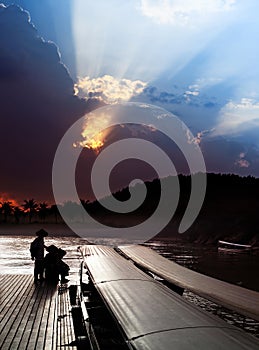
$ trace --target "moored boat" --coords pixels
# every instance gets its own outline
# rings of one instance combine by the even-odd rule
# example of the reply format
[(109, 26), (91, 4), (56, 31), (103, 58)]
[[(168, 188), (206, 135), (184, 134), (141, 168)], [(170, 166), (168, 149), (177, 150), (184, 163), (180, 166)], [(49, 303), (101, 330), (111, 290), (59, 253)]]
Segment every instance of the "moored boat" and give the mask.
[(218, 243), (218, 251), (229, 252), (236, 253), (245, 252), (247, 253), (251, 252), (253, 246), (249, 245), (235, 243), (219, 240)]

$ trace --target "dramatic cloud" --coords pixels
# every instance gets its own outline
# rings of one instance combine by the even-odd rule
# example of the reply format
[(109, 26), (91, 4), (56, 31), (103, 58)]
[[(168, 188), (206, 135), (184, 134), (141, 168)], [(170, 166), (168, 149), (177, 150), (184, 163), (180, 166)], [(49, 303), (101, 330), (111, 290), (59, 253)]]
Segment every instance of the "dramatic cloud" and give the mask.
[(90, 77), (80, 78), (78, 83), (75, 86), (78, 96), (85, 98), (96, 98), (106, 103), (112, 104), (115, 103), (128, 101), (135, 96), (143, 92), (144, 88), (146, 87), (147, 83), (139, 80), (132, 81), (128, 79), (116, 79), (115, 77), (108, 75), (103, 75), (105, 76), (92, 79)]
[(259, 103), (251, 99), (241, 99), (240, 103), (229, 102), (225, 99), (218, 97), (209, 95), (204, 88), (215, 84), (214, 78), (211, 82), (202, 80), (186, 87), (176, 85), (172, 86), (170, 92), (166, 91), (162, 91), (153, 86), (147, 86), (141, 95), (135, 97), (133, 100), (143, 101), (158, 105), (172, 112), (185, 122), (195, 136), (193, 142), (199, 144), (204, 154), (207, 170), (213, 172), (232, 172), (244, 175), (252, 174), (258, 177), (259, 173), (259, 152), (258, 148), (259, 114)]
[[(201, 145), (204, 152), (209, 171), (236, 172), (243, 174), (259, 174), (258, 126), (259, 116), (259, 70), (258, 65), (259, 49), (256, 41), (259, 34), (258, 2), (253, 0), (247, 2), (215, 0), (179, 1), (139, 0), (122, 2), (118, 7), (118, 0), (91, 2), (73, 0), (69, 6), (62, 0), (39, 5), (34, 0), (19, 0), (20, 4), (32, 11), (32, 26), (28, 13), (15, 6), (8, 7), (0, 6), (0, 102), (1, 106), (0, 153), (2, 164), (0, 176), (2, 190), (12, 198), (18, 195), (20, 199), (26, 193), (36, 198), (43, 193), (48, 200), (51, 187), (51, 167), (57, 144), (69, 126), (89, 109), (93, 109), (103, 104), (112, 104), (127, 100), (158, 105), (179, 116), (196, 136), (194, 142)], [(84, 77), (75, 85), (62, 61), (56, 45), (41, 38), (35, 28), (39, 26), (41, 35), (54, 40), (60, 38), (61, 50), (75, 75)], [(95, 125), (89, 117), (82, 136), (86, 139), (94, 135)]]
[(1, 111), (0, 146), (1, 168), (1, 188), (13, 198), (17, 197), (22, 198), (26, 195), (36, 198), (40, 195), (47, 199), (51, 198), (52, 194), (51, 183), (51, 169), (56, 148), (60, 139), (69, 126), (83, 114), (86, 108), (86, 102), (80, 99), (74, 95), (74, 84), (65, 67), (61, 62), (57, 47), (52, 43), (46, 42), (37, 35), (37, 30), (30, 22), (29, 14), (16, 6), (0, 6), (0, 101)]
[(220, 113), (218, 125), (215, 128), (214, 135), (227, 135), (238, 134), (245, 131), (256, 128), (259, 130), (259, 102), (252, 99), (244, 98), (238, 103), (232, 101), (227, 104), (222, 109)]
[(183, 25), (188, 23), (194, 19), (197, 20), (197, 17), (202, 17), (217, 13), (231, 10), (235, 4), (237, 0), (211, 0), (209, 1), (203, 0), (141, 0), (141, 5), (140, 7), (143, 14), (148, 17), (159, 23), (166, 24), (170, 24)]

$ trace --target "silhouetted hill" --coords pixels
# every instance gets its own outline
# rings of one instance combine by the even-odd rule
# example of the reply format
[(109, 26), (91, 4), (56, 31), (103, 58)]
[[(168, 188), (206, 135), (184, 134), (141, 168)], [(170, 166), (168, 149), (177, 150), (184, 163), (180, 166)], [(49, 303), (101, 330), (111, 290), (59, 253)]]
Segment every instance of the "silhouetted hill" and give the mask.
[[(182, 234), (178, 233), (179, 224), (184, 213), (189, 199), (190, 189), (190, 176), (179, 175), (181, 194), (179, 204), (172, 220), (153, 240), (165, 239), (178, 240), (200, 243), (215, 243), (220, 239), (246, 244), (259, 245), (259, 180), (250, 176), (246, 177), (241, 177), (234, 175), (208, 174), (207, 179), (207, 190), (203, 206), (195, 222), (188, 231)], [(160, 180), (155, 180), (151, 182), (146, 182), (147, 190), (147, 196), (145, 201), (138, 210), (130, 214), (114, 214), (104, 209), (96, 202), (89, 204), (89, 211), (94, 217), (99, 218), (103, 221), (118, 227), (129, 226), (136, 224), (144, 220), (152, 214), (156, 207), (160, 196)], [(126, 188), (114, 194), (117, 199), (123, 201), (129, 199), (129, 190)], [(169, 179), (164, 179), (161, 181), (166, 181)]]
[(170, 225), (154, 238), (159, 240), (161, 237), (168, 238), (172, 237), (198, 243), (216, 243), (219, 239), (246, 244), (246, 243), (255, 245), (259, 243), (259, 180), (252, 177), (241, 177), (233, 175), (208, 174), (207, 181), (207, 190), (203, 206), (198, 217), (190, 229), (183, 234), (178, 234), (179, 221), (182, 217), (187, 204), (186, 198), (187, 192), (184, 190), (189, 188), (190, 181), (190, 177), (182, 177), (181, 186), (185, 195), (175, 216)]
[[(246, 244), (251, 244), (259, 246), (259, 179), (251, 177), (241, 177), (234, 175), (208, 174), (207, 179), (207, 189), (205, 199), (201, 211), (192, 226), (183, 234), (178, 233), (179, 225), (187, 207), (191, 190), (191, 176), (178, 175), (180, 187), (180, 199), (175, 213), (171, 221), (153, 240), (181, 240), (190, 242), (215, 244), (219, 239)], [(161, 183), (172, 187), (172, 176), (161, 180), (156, 179), (150, 182), (146, 182), (147, 195), (144, 201), (138, 209), (128, 214), (120, 214), (112, 212), (106, 209), (97, 201), (91, 202), (87, 200), (80, 201), (90, 215), (102, 223), (112, 227), (131, 227), (143, 222), (153, 214), (156, 209), (160, 199)], [(21, 228), (27, 223), (31, 228), (28, 214), (19, 209), (19, 217), (16, 217), (16, 208), (12, 209), (9, 204), (9, 212), (2, 210), (0, 214), (0, 220), (2, 231), (6, 230), (6, 224), (10, 225), (8, 233), (15, 224)], [(65, 225), (59, 213), (57, 204), (46, 209), (45, 215), (38, 210), (34, 212), (31, 222), (38, 225), (53, 224)], [(80, 205), (68, 201), (62, 205), (70, 221), (87, 224), (87, 216), (78, 210)], [(125, 188), (112, 195), (121, 202), (128, 200), (130, 196), (129, 188)], [(165, 205), (170, 209), (176, 192), (172, 192)], [(137, 192), (145, 185), (138, 184), (134, 188)], [(4, 203), (7, 211), (9, 203)], [(163, 212), (159, 218), (163, 221)], [(110, 197), (103, 199), (109, 201)], [(200, 173), (194, 176), (201, 176)]]

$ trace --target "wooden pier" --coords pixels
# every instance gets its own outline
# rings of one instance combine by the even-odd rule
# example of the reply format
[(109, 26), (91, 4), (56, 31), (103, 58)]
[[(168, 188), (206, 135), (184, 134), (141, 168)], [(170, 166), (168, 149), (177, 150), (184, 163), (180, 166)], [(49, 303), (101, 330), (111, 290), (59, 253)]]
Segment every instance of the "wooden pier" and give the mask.
[(1, 292), (0, 297), (0, 350), (6, 350), (25, 349), (23, 350), (40, 349), (52, 350), (61, 349), (74, 350), (78, 348), (75, 345), (75, 337), (68, 289), (46, 284), (44, 283), (35, 285), (31, 275), (0, 275)]
[[(94, 245), (87, 245), (80, 248), (83, 260), (80, 271), (84, 271), (83, 264), (87, 269), (87, 274), (83, 274), (79, 280), (79, 273), (73, 273), (70, 277), (71, 287), (51, 285), (45, 282), (34, 284), (33, 275), (0, 275), (0, 350), (80, 350), (84, 349), (113, 350), (129, 349), (134, 350), (166, 350), (170, 349), (183, 350), (210, 349), (215, 350), (257, 350), (259, 346), (259, 340), (254, 337), (193, 305), (137, 267), (133, 262), (142, 260), (151, 254), (155, 254), (153, 263), (156, 264), (160, 258), (166, 260), (148, 249), (143, 247), (137, 252), (138, 247), (125, 247), (120, 249), (133, 260), (127, 259), (111, 247)], [(255, 312), (258, 306), (257, 298), (253, 299)], [(166, 269), (161, 267), (161, 273), (165, 274)], [(205, 284), (201, 284), (200, 289), (205, 288)], [(183, 277), (179, 272), (178, 279)], [(151, 261), (148, 266), (152, 270)], [(212, 290), (213, 298), (216, 292)]]

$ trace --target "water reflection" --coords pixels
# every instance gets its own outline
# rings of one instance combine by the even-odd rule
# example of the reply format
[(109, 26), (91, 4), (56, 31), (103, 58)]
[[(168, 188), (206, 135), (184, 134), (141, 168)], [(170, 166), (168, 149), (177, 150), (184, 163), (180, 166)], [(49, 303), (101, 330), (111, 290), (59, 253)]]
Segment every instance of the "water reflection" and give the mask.
[[(5, 274), (32, 274), (34, 263), (31, 259), (29, 248), (30, 248), (30, 243), (34, 240), (35, 236), (0, 236), (0, 273)], [(50, 237), (46, 237), (44, 240), (46, 246), (53, 244), (67, 251), (67, 255), (65, 256), (65, 260), (69, 260), (69, 264), (79, 266), (77, 261), (79, 255), (76, 248), (81, 245), (88, 244), (86, 239), (78, 237), (58, 237), (54, 238)], [(119, 238), (100, 238), (98, 239), (89, 237), (89, 241), (94, 243), (112, 246), (116, 246), (124, 244), (128, 244), (131, 243)], [(138, 244), (138, 241), (134, 242)]]
[[(30, 243), (33, 241), (34, 237), (30, 236), (0, 236), (0, 265), (2, 274), (33, 274), (33, 269), (34, 263), (31, 259), (29, 248), (30, 248)], [(73, 254), (77, 254), (75, 247), (86, 242), (80, 238), (67, 237), (65, 238), (51, 238), (47, 237), (45, 240), (45, 245), (49, 245), (54, 244), (65, 249), (67, 251), (69, 259), (73, 258)]]

